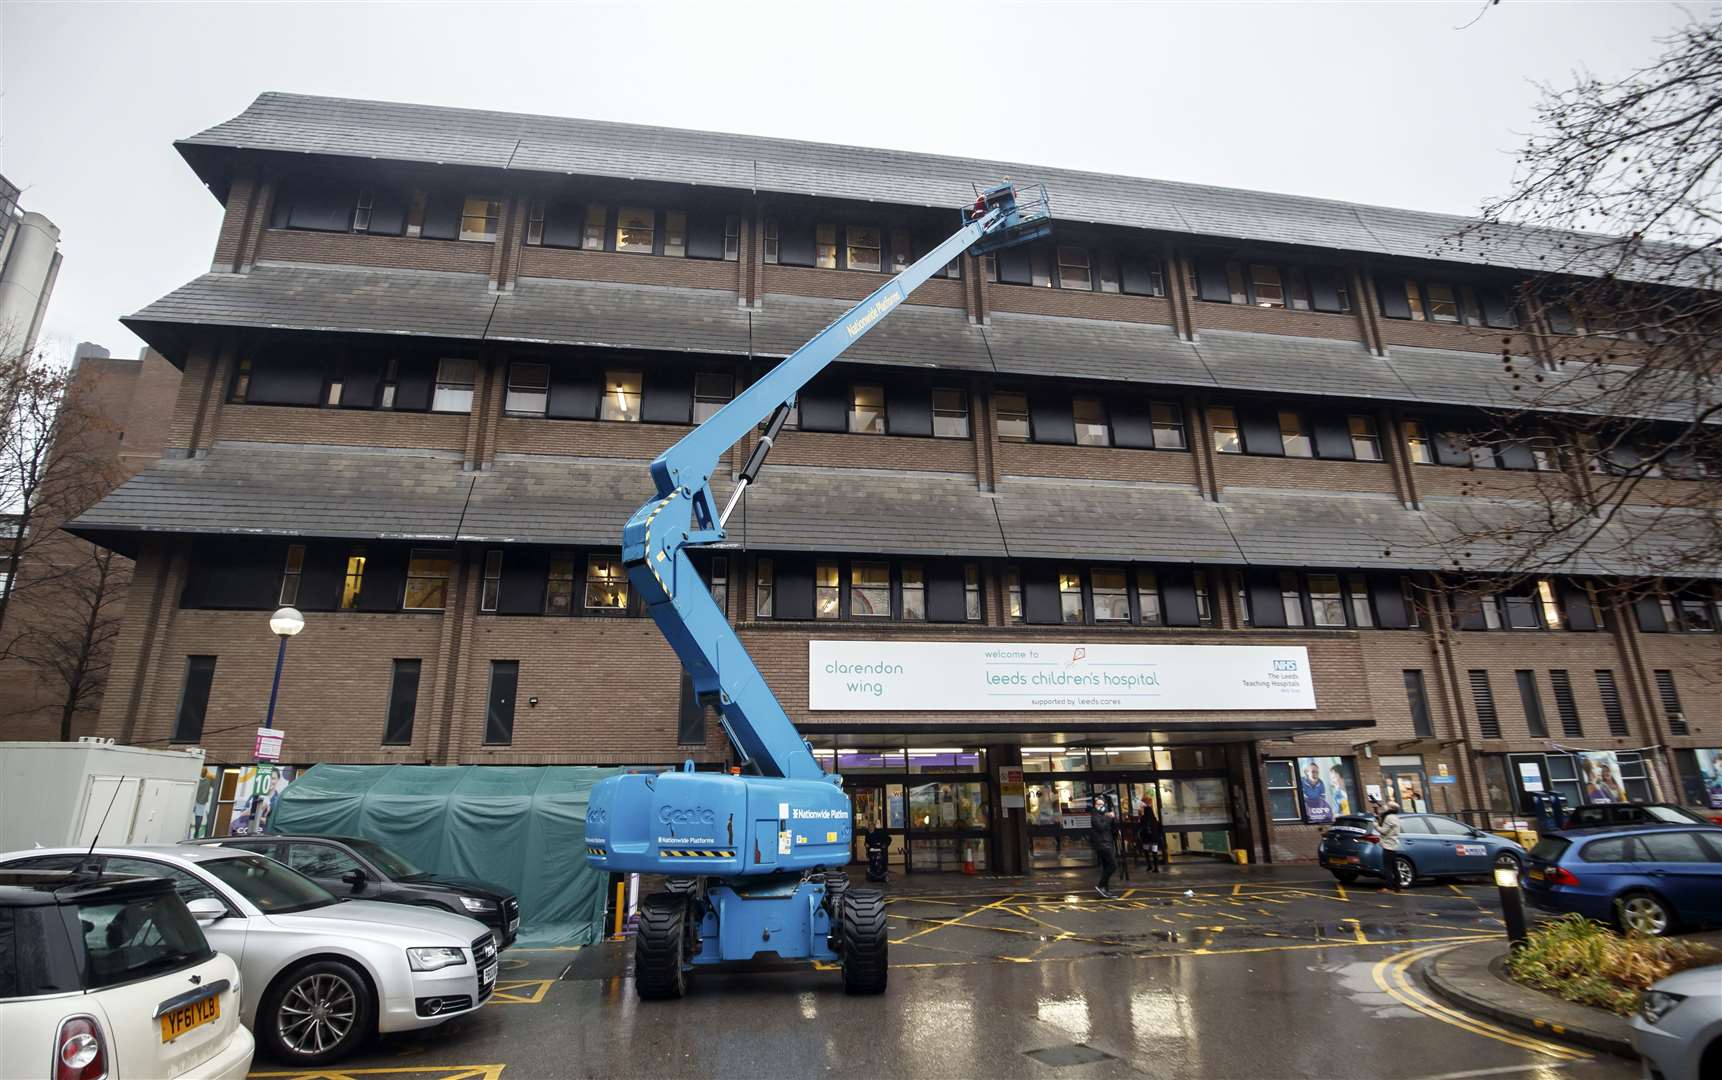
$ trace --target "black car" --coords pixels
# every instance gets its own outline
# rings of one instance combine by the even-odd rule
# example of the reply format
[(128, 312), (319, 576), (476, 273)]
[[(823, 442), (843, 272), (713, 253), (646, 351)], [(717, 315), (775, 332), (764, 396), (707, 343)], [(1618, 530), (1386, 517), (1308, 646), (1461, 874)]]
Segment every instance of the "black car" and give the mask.
[(506, 948), (516, 940), (520, 923), (518, 898), (504, 888), (479, 881), (423, 872), (402, 856), (370, 840), (338, 836), (266, 835), (204, 839), (187, 843), (225, 846), (258, 853), (289, 865), (339, 897), (440, 907), (485, 923), (496, 936), (499, 948)]
[(1722, 824), (1722, 815), (1708, 817), (1698, 812), (1676, 805), (1664, 803), (1613, 803), (1581, 806), (1574, 808), (1565, 819), (1563, 830), (1648, 825), (1703, 825)]

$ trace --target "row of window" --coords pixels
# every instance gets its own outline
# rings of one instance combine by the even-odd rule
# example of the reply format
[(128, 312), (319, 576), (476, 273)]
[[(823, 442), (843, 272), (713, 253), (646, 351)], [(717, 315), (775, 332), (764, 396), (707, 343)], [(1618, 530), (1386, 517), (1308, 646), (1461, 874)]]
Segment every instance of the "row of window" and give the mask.
[[(406, 356), (330, 358), (310, 364), (285, 355), (239, 358), (229, 396), (236, 403), (470, 414), (478, 376), (478, 362), (471, 358)], [(700, 424), (735, 396), (735, 374), (717, 371), (682, 373), (616, 369), (582, 371), (538, 361), (510, 361), (504, 408), (510, 416)], [(1179, 403), (1055, 391), (1006, 390), (993, 392), (997, 435), (1003, 441), (1181, 450), (1187, 447), (1185, 417)], [(827, 380), (804, 389), (786, 427), (810, 430), (967, 439), (971, 434), (969, 394), (959, 387), (914, 388), (867, 381), (838, 385)], [(1216, 405), (1207, 410), (1213, 449), (1220, 453), (1380, 462), (1384, 447), (1375, 415)], [(1435, 427), (1418, 418), (1404, 421), (1406, 455), (1413, 464), (1548, 472), (1560, 468), (1561, 455), (1552, 438), (1503, 439), (1459, 425)], [(1653, 461), (1657, 449), (1647, 441), (1622, 438), (1603, 448), (1589, 434), (1581, 438), (1584, 460), (1594, 473), (1697, 479), (1713, 470), (1687, 450)]]
[[(271, 228), (494, 243), (502, 216), (503, 200), (497, 193), (413, 190), (330, 181), (305, 180), (284, 185), (272, 204)], [(592, 203), (562, 199), (534, 199), (528, 203), (523, 242), (534, 246), (732, 261), (739, 259), (740, 215), (670, 208)], [(987, 280), (1005, 284), (1164, 297), (1165, 276), (1161, 260), (1154, 255), (1066, 244), (1034, 244), (985, 257)], [(1190, 294), (1203, 302), (1345, 314), (1353, 309), (1349, 283), (1340, 269), (1199, 256), (1186, 263)], [(767, 263), (895, 274), (907, 268), (921, 252), (907, 227), (770, 219), (765, 222), (763, 257)], [(1375, 280), (1381, 314), (1388, 318), (1504, 329), (1521, 325), (1515, 298), (1508, 288), (1378, 274)], [(1639, 329), (1615, 329), (1605, 315), (1584, 315), (1554, 303), (1546, 309), (1552, 332), (1639, 338)], [(960, 276), (960, 261), (953, 261), (940, 275)]]
[[(1586, 734), (1575, 694), (1572, 671), (1554, 668), (1546, 673), (1555, 715), (1560, 724), (1560, 737), (1579, 738)], [(1485, 738), (1498, 739), (1504, 737), (1490, 672), (1485, 669), (1472, 669), (1467, 672), (1474, 712), (1477, 716), (1479, 733)], [(1550, 738), (1551, 731), (1537, 672), (1529, 668), (1515, 671), (1515, 681), (1529, 737)], [(1594, 678), (1608, 735), (1627, 738), (1629, 730), (1620, 686), (1613, 669), (1593, 669)], [(1690, 733), (1672, 670), (1660, 669), (1653, 671), (1659, 701), (1672, 734), (1683, 735)]]
[[(1402, 576), (1252, 569), (1239, 576), (1236, 597), (1242, 625), (1256, 628), (1391, 629), (1420, 627), (1422, 606), (1409, 579)], [(756, 612), (759, 618), (928, 620), (927, 571), (921, 562), (829, 558), (792, 561), (791, 577), (810, 577), (804, 584), (810, 609), (776, 607), (778, 561), (763, 556), (757, 561)], [(1012, 565), (1003, 569), (1007, 621), (1099, 625), (1215, 625), (1206, 572), (1182, 573), (1175, 588), (1191, 590), (1195, 621), (1167, 622), (1163, 575), (1150, 567), (1049, 567), (1034, 571), (1056, 585), (1057, 617), (1028, 618), (1024, 604), (1024, 571)], [(505, 589), (503, 549), (491, 549), (485, 556), (479, 610), (488, 613), (564, 615), (640, 614), (619, 559), (612, 555), (520, 550)], [(1459, 629), (1471, 631), (1607, 630), (1607, 609), (1592, 586), (1579, 580), (1542, 578), (1506, 593), (1455, 592), (1452, 600)], [(404, 574), (388, 573), (367, 592), (368, 545), (349, 545), (341, 565), (335, 610), (436, 611), (446, 609), (454, 554), (450, 548), (411, 548), (406, 553)], [(1640, 628), (1648, 632), (1713, 633), (1722, 622), (1722, 598), (1690, 589), (1678, 594), (1650, 593), (1634, 601)], [(329, 605), (302, 595), (307, 545), (289, 544), (274, 603), (321, 609)], [(949, 609), (935, 613), (934, 621), (980, 621), (982, 609), (979, 565), (963, 564), (961, 615), (952, 591)], [(729, 559), (714, 555), (702, 567), (721, 610), (728, 610)], [(188, 582), (187, 606), (199, 606), (199, 599)]]

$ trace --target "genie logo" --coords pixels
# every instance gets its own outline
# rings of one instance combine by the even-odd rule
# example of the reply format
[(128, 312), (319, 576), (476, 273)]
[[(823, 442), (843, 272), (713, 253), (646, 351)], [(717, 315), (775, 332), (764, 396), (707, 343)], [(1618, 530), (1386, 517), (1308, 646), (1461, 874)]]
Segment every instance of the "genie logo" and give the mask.
[(658, 818), (663, 825), (691, 825), (710, 826), (715, 825), (715, 815), (712, 810), (702, 807), (679, 808), (668, 806), (664, 806), (659, 809)]
[(606, 823), (608, 815), (606, 809), (601, 806), (589, 806), (586, 820), (588, 825), (601, 825)]

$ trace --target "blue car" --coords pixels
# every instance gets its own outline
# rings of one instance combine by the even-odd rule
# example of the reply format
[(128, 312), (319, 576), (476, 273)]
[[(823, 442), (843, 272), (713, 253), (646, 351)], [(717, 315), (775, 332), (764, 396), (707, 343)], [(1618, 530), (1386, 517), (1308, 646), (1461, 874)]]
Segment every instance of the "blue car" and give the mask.
[(1546, 834), (1530, 853), (1524, 884), (1526, 899), (1540, 910), (1556, 913), (1575, 913), (1634, 932), (1660, 936), (1681, 925), (1722, 922), (1722, 828), (1665, 824), (1625, 828), (1568, 830)]
[(1389, 872), (1396, 874), (1401, 887), (1408, 887), (1420, 878), (1487, 876), (1497, 867), (1521, 868), (1527, 855), (1522, 847), (1510, 840), (1473, 827), (1455, 819), (1436, 814), (1402, 813), (1400, 817), (1400, 847), (1389, 865), (1385, 865), (1375, 819), (1367, 815), (1341, 815), (1323, 837), (1318, 848), (1318, 862), (1342, 883), (1349, 884), (1361, 875), (1382, 878)]

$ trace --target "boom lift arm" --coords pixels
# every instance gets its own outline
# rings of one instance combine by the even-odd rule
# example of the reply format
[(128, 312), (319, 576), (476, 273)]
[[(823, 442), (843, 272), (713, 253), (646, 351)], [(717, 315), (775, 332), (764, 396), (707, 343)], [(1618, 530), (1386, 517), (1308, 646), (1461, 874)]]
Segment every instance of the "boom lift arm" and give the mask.
[[(1009, 184), (983, 192), (953, 235), (867, 297), (653, 461), (650, 468), (658, 494), (635, 512), (623, 529), (623, 562), (633, 586), (684, 666), (701, 701), (717, 701), (726, 732), (750, 774), (695, 773), (689, 761), (679, 773), (612, 775), (594, 787), (586, 812), (586, 859), (596, 870), (664, 874), (671, 889), (643, 900), (634, 948), (634, 983), (641, 998), (681, 998), (692, 966), (768, 955), (840, 962), (847, 992), (878, 993), (885, 989), (888, 951), (882, 895), (875, 889), (850, 889), (841, 868), (850, 860), (851, 808), (838, 776), (826, 777), (691, 563), (688, 549), (721, 542), (728, 514), (757, 475), (801, 388), (893, 312), (918, 285), (966, 250), (977, 254), (1034, 240), (1052, 230), (1043, 189), (1025, 206)], [(725, 453), (769, 414), (770, 420), (721, 513), (710, 481)]]
[[(860, 338), (878, 326), (916, 288), (967, 249), (980, 253), (1027, 242), (1051, 231), (1044, 191), (1031, 206), (1021, 206), (1011, 185), (986, 190), (956, 233), (864, 299), (663, 453), (650, 466), (658, 495), (637, 510), (623, 530), (623, 560), (631, 581), (691, 677), (695, 692), (704, 701), (717, 700), (728, 737), (754, 771), (763, 776), (818, 779), (824, 774), (690, 563), (686, 549), (721, 542), (728, 514), (758, 474), (798, 392)], [(748, 461), (722, 514), (717, 513), (711, 477), (729, 448), (769, 416), (767, 431)]]

